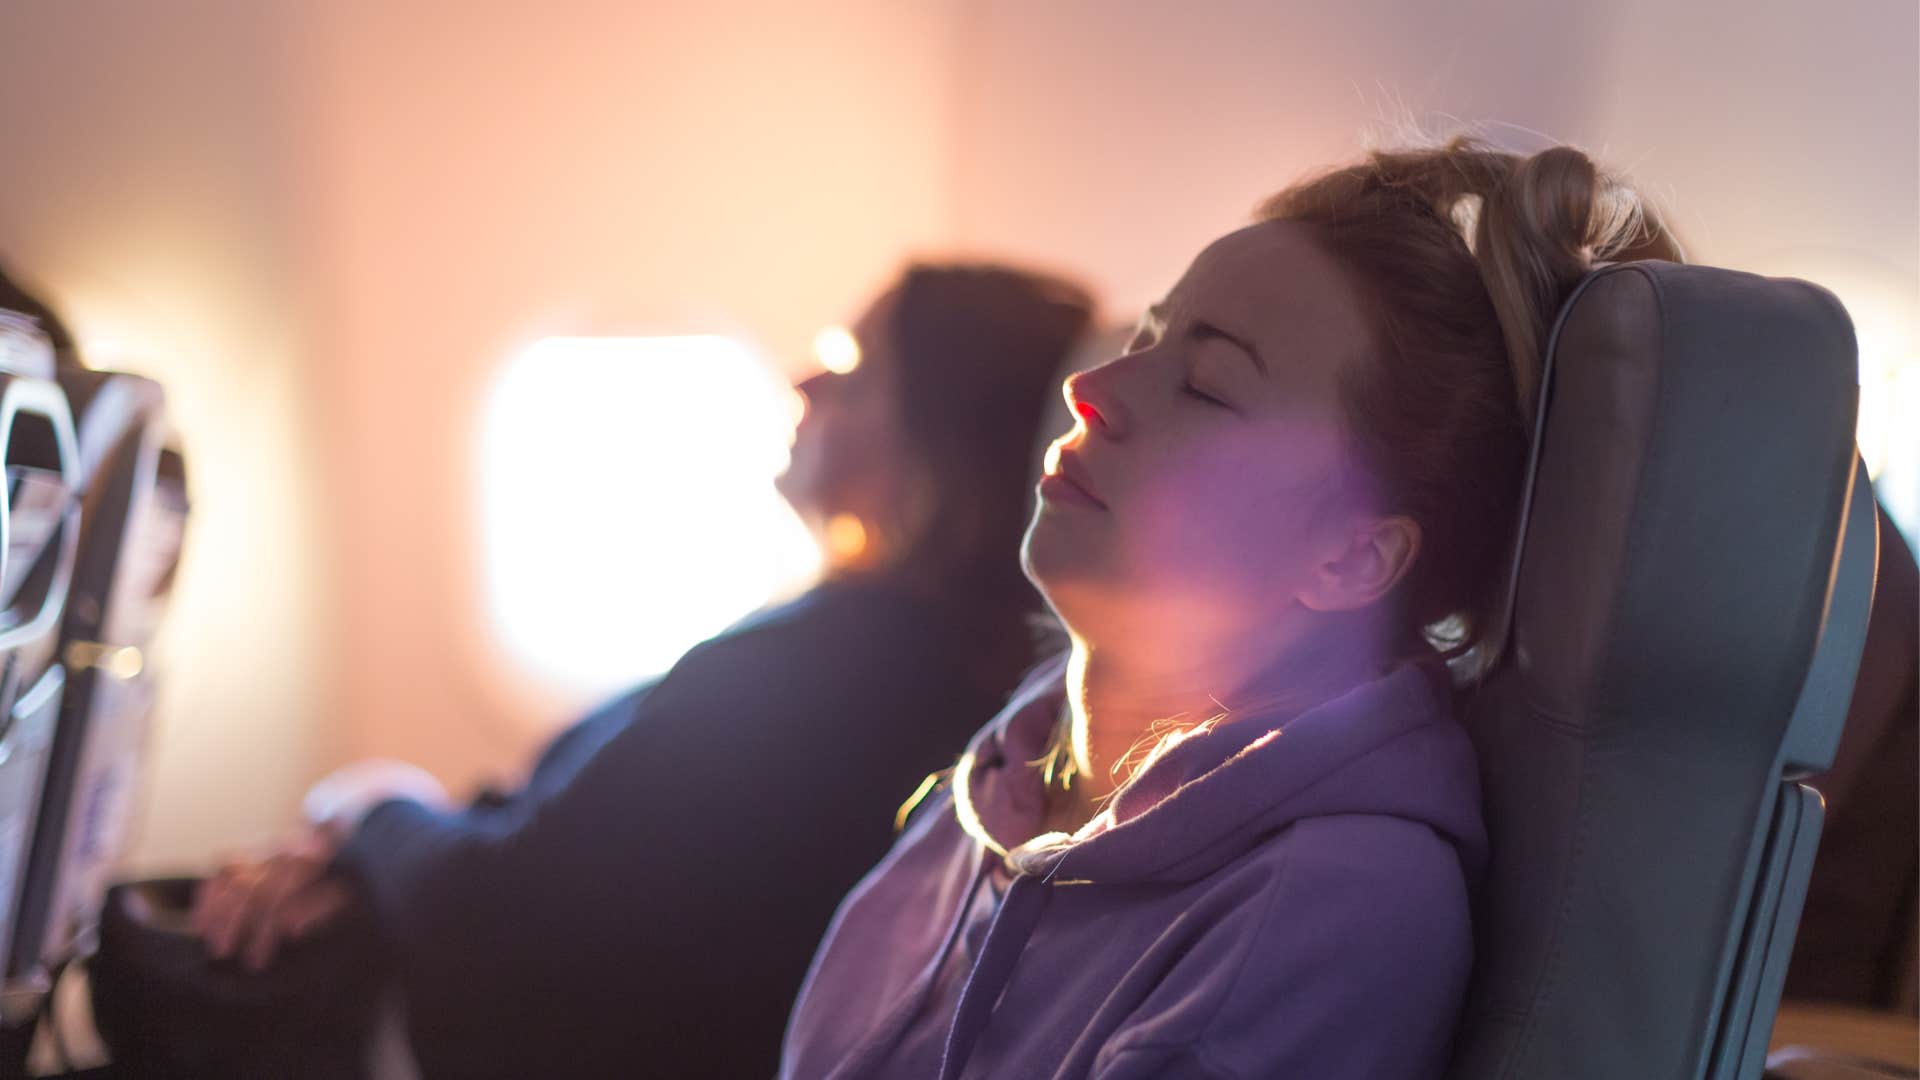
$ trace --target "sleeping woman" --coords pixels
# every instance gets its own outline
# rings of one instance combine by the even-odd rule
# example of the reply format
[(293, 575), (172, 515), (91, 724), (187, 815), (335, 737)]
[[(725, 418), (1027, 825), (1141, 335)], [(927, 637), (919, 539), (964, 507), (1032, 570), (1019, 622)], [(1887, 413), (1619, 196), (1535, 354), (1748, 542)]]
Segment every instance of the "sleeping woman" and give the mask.
[(842, 903), (795, 1006), (783, 1048), (785, 1077), (1309, 1077), (1318, 1080), (1437, 1078), (1445, 1068), (1473, 957), (1469, 903), (1486, 856), (1473, 748), (1451, 713), (1450, 659), (1486, 659), (1516, 517), (1547, 327), (1565, 296), (1598, 259), (1679, 256), (1671, 237), (1628, 187), (1567, 146), (1524, 157), (1459, 138), (1440, 148), (1375, 153), (1274, 195), (1251, 224), (1210, 244), (1147, 316), (1126, 354), (1065, 383), (1076, 425), (1053, 445), (1023, 553), (1026, 570), (1068, 632), (1069, 650), (1037, 672), (985, 729), (889, 854)]

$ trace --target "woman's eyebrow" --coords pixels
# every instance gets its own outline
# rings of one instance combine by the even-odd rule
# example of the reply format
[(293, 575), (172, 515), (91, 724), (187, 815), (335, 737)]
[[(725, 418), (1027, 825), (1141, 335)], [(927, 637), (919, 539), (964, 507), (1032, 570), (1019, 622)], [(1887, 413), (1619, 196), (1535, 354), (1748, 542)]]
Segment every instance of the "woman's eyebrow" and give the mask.
[(1269, 368), (1265, 358), (1249, 339), (1224, 328), (1214, 321), (1197, 317), (1193, 320), (1196, 326), (1203, 327), (1240, 349), (1248, 356), (1259, 373), (1263, 376), (1269, 375)]
[[(1269, 374), (1269, 367), (1265, 358), (1249, 339), (1221, 327), (1217, 322), (1196, 315), (1190, 319), (1196, 326), (1203, 327), (1240, 349), (1249, 357), (1257, 371), (1264, 377)], [(1135, 331), (1152, 326), (1157, 331), (1164, 331), (1169, 303), (1167, 299), (1150, 304), (1141, 317)]]

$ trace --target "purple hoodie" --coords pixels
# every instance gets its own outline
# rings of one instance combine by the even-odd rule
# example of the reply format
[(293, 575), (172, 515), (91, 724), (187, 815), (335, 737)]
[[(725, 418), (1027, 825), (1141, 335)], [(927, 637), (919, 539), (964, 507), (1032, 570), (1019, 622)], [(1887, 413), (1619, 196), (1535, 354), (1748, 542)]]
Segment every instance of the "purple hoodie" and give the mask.
[(1474, 756), (1465, 732), (1452, 720), (1442, 669), (1409, 665), (1294, 717), (1248, 716), (1193, 732), (1156, 756), (1076, 836), (1037, 836), (1045, 801), (1037, 769), (1064, 697), (1061, 664), (1041, 671), (973, 741), (948, 791), (930, 802), (884, 860), (844, 900), (815, 959), (786, 1031), (783, 1078), (1202, 1077), (1404, 1080), (1442, 1075), (1473, 957), (1469, 903), (1486, 858)]

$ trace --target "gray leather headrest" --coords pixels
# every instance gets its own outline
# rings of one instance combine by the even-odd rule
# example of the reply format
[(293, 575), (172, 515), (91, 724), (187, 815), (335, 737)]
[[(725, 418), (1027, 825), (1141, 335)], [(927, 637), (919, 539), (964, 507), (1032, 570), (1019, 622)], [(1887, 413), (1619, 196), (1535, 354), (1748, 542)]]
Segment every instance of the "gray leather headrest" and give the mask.
[(1811, 737), (1789, 731), (1822, 627), (1853, 473), (1856, 376), (1852, 326), (1834, 297), (1809, 284), (1710, 268), (1641, 261), (1597, 270), (1561, 313), (1515, 586), (1508, 656), (1464, 706), (1481, 758), (1493, 864), (1477, 910), (1478, 963), (1454, 1069), (1457, 1078), (1684, 1077), (1710, 1041), (1729, 969), (1727, 935), (1737, 930), (1789, 743), (1831, 753), (1847, 703), (1800, 725), (1831, 726)]

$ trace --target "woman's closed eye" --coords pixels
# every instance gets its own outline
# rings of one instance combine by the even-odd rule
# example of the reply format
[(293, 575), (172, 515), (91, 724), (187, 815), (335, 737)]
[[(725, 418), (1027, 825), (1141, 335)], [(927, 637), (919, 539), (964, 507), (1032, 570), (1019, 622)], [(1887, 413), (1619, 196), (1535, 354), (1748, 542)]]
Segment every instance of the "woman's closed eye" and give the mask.
[(1183, 380), (1181, 389), (1184, 394), (1209, 404), (1220, 407), (1230, 407), (1227, 402), (1196, 385), (1191, 379)]

